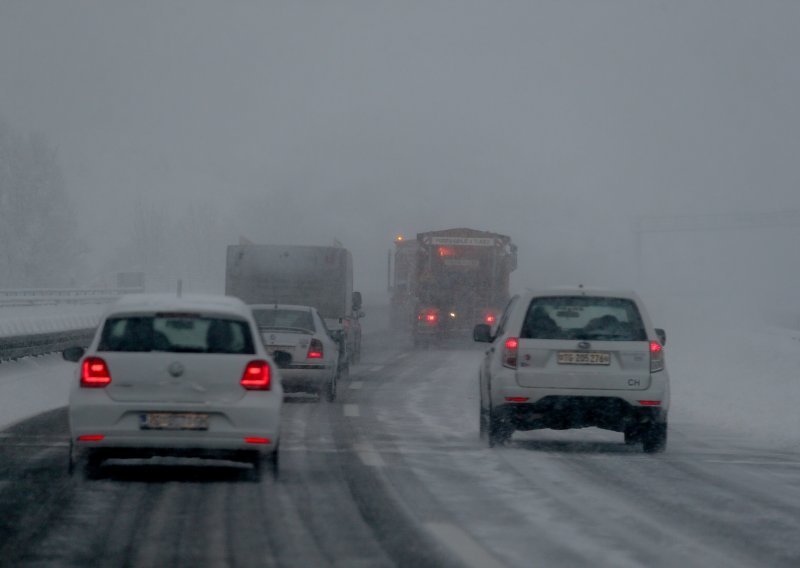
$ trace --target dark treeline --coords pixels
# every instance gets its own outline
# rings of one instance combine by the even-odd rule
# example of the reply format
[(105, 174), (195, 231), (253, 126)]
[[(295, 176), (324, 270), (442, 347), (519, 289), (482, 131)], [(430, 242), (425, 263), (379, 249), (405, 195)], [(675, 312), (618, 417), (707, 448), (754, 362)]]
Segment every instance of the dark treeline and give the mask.
[(64, 177), (58, 162), (56, 152), (41, 134), (23, 134), (0, 119), (0, 288), (41, 287), (58, 287), (76, 284), (80, 255), (75, 215), (68, 198)]

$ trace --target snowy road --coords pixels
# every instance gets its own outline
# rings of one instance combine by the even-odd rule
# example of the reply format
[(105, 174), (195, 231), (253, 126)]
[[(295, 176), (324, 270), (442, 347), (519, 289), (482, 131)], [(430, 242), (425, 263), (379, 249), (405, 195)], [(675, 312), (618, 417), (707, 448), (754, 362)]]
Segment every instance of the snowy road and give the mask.
[[(782, 437), (770, 445), (757, 435), (745, 436), (711, 414), (705, 421), (676, 389), (675, 405), (687, 402), (672, 418), (668, 452), (648, 456), (623, 444), (621, 435), (597, 430), (517, 433), (509, 446), (491, 450), (478, 440), (476, 370), (480, 349), (409, 350), (403, 343), (391, 348), (380, 334), (369, 336), (363, 361), (340, 390), (340, 399), (334, 405), (293, 398), (285, 407), (281, 482), (248, 483), (243, 471), (233, 467), (159, 466), (109, 467), (105, 479), (89, 482), (66, 477), (66, 426), (64, 409), (56, 409), (5, 430), (0, 437), (0, 561), (4, 565), (115, 566), (191, 565), (286, 566), (798, 566), (800, 562), (800, 457)], [(39, 362), (46, 374), (70, 372), (64, 362)]]

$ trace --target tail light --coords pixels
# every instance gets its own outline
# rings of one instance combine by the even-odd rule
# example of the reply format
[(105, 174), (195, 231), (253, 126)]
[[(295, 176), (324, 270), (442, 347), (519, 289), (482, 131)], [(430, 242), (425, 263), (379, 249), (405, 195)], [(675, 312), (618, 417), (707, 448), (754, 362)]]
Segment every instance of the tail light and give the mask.
[(502, 358), (503, 366), (510, 368), (517, 368), (518, 352), (519, 340), (515, 337), (510, 337), (504, 342)]
[(650, 372), (653, 373), (663, 370), (664, 366), (664, 355), (663, 346), (658, 341), (651, 341), (649, 346), (650, 356)]
[(324, 351), (322, 342), (318, 339), (314, 338), (311, 341), (307, 354), (307, 359), (318, 359), (323, 358)]
[(434, 311), (423, 311), (418, 314), (418, 320), (424, 322), (428, 324), (435, 324), (439, 318), (438, 314)]
[(242, 377), (240, 383), (246, 390), (262, 390), (264, 391), (271, 390), (271, 370), (269, 364), (265, 361), (257, 360), (249, 362), (245, 369)]
[(96, 357), (86, 357), (83, 362), (81, 373), (80, 386), (83, 388), (102, 388), (111, 383), (111, 376), (107, 364), (102, 358)]
[(494, 324), (496, 320), (496, 316), (495, 315), (490, 313), (485, 316), (485, 323), (489, 325), (490, 325)]

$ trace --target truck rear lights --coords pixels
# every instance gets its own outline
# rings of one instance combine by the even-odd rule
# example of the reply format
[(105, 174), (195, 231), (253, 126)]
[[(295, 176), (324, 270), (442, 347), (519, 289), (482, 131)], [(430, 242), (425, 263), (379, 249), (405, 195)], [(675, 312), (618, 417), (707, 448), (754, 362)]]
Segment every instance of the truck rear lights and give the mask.
[(435, 312), (422, 312), (418, 314), (418, 320), (430, 324), (435, 324), (438, 320), (438, 314)]
[(104, 440), (105, 436), (98, 434), (93, 434), (91, 435), (84, 435), (78, 436), (77, 441), (84, 442), (98, 442)]
[(265, 361), (259, 360), (249, 362), (243, 373), (240, 383), (246, 390), (260, 390), (264, 391), (271, 390), (271, 370), (269, 364)]
[(86, 357), (83, 362), (81, 372), (80, 386), (83, 388), (102, 388), (111, 383), (111, 376), (107, 364), (102, 358), (96, 357)]
[(664, 355), (663, 346), (657, 341), (650, 341), (649, 347), (650, 355), (650, 372), (653, 373), (663, 370), (664, 366)]
[(506, 402), (519, 403), (523, 403), (529, 401), (529, 397), (509, 396), (511, 397), (505, 397)]
[(324, 351), (322, 342), (318, 339), (315, 338), (311, 340), (308, 350), (307, 355), (307, 359), (319, 359), (323, 358)]
[(271, 441), (269, 438), (261, 437), (246, 437), (244, 439), (245, 443), (257, 445), (267, 445), (271, 443)]
[(510, 368), (517, 368), (518, 352), (519, 340), (515, 337), (510, 337), (505, 342), (503, 348), (503, 357), (502, 355), (503, 366)]

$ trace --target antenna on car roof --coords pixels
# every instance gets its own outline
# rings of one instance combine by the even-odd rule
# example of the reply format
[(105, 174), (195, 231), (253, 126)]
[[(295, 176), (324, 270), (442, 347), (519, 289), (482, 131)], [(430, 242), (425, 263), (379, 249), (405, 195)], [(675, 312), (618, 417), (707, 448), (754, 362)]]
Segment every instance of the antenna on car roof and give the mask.
[(177, 297), (179, 297), (179, 299), (182, 295), (182, 279), (178, 279), (177, 284)]

